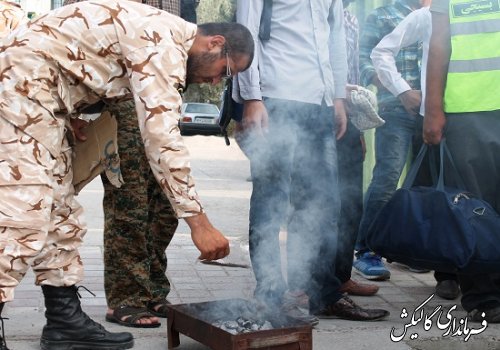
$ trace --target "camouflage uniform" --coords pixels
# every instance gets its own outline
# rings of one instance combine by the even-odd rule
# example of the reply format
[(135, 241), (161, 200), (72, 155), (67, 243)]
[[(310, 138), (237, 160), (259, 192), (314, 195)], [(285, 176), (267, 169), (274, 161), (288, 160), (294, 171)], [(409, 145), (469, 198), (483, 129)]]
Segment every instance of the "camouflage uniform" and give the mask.
[[(166, 298), (170, 290), (170, 283), (166, 276), (167, 260), (165, 252), (178, 225), (178, 221), (169, 202), (154, 177), (146, 157), (135, 110), (135, 105), (131, 100), (109, 106), (108, 110), (118, 119), (118, 143), (121, 173), (125, 183), (119, 189), (114, 186), (103, 175), (104, 194), (103, 205), (105, 221), (104, 230), (104, 282), (108, 308), (115, 309), (123, 305), (138, 307), (146, 307), (148, 302), (157, 302)], [(161, 9), (180, 16), (180, 0), (142, 0), (138, 1)], [(63, 5), (68, 5), (82, 0), (66, 0)]]
[(4, 37), (21, 24), (27, 22), (27, 18), (25, 13), (19, 5), (19, 4), (13, 2), (0, 0), (0, 38)]
[(154, 175), (170, 202), (177, 217), (190, 217), (204, 212), (196, 191), (189, 164), (189, 155), (178, 130), (178, 122), (181, 100), (177, 89), (185, 84), (187, 53), (196, 36), (196, 26), (162, 11), (128, 1), (96, 1), (61, 7), (23, 26), (0, 42), (0, 208), (0, 302), (12, 300), (14, 288), (31, 265), (35, 273), (37, 284), (56, 286), (72, 286), (81, 280), (83, 270), (78, 250), (85, 232), (81, 208), (73, 198), (71, 154), (65, 135), (65, 126), (70, 115), (85, 107), (103, 99), (112, 104), (135, 97), (138, 121), (148, 160)]
[(144, 152), (144, 148), (138, 127), (134, 104), (130, 101), (110, 106), (108, 110), (118, 118), (118, 142), (121, 172), (125, 183), (119, 188), (114, 187), (107, 179), (105, 175), (102, 177), (105, 190), (103, 204), (105, 220), (104, 233), (104, 262), (105, 270), (104, 281), (108, 306), (113, 310), (122, 305), (144, 307), (150, 301), (164, 300), (170, 290), (170, 284), (165, 274), (167, 263), (165, 251), (178, 225), (178, 221), (169, 202), (154, 177)]
[[(115, 309), (122, 305), (141, 307), (147, 306), (148, 301), (157, 302), (166, 298), (170, 290), (170, 283), (166, 275), (167, 259), (165, 252), (178, 226), (178, 221), (168, 200), (155, 179), (147, 160), (138, 126), (134, 103), (130, 101), (109, 107), (111, 113), (118, 116), (118, 144), (121, 161), (121, 171), (125, 184), (120, 188), (113, 187), (104, 175), (102, 178), (105, 190), (103, 204), (105, 218), (104, 235), (104, 262), (105, 270), (104, 281), (108, 307)], [(141, 2), (167, 11), (175, 15), (180, 15), (180, 0), (144, 0)]]

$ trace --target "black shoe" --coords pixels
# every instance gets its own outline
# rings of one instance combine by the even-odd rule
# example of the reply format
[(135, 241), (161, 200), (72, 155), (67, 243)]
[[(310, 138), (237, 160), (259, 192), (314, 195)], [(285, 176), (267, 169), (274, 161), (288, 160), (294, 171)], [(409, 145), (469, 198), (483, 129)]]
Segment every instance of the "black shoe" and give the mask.
[(493, 308), (482, 310), (480, 310), (476, 309), (468, 313), (468, 317), (471, 321), (476, 322), (481, 322), (485, 320), (489, 323), (500, 323), (500, 306), (498, 306)]
[(301, 321), (310, 325), (314, 327), (319, 323), (319, 319), (315, 316), (309, 313), (309, 297), (303, 292), (292, 292), (288, 291), (284, 294), (281, 308), (281, 312), (290, 317)]
[(453, 280), (444, 280), (438, 282), (435, 288), (435, 294), (444, 299), (451, 300), (455, 299), (459, 296), (460, 292), (459, 286), (457, 281)]
[(0, 350), (9, 350), (9, 347), (8, 349), (5, 339), (4, 324), (3, 320), (5, 319), (0, 316), (1, 326), (1, 330), (2, 334), (0, 337)]
[(0, 315), (1, 331), (2, 335), (0, 337), (0, 350), (9, 350), (6, 343), (5, 336), (4, 323), (4, 319), (7, 319), (1, 316), (2, 311), (5, 304), (4, 302), (0, 302)]
[(348, 320), (359, 321), (375, 321), (383, 319), (389, 315), (389, 311), (381, 309), (366, 309), (362, 308), (356, 304), (351, 299), (346, 296), (344, 296), (335, 303), (329, 305), (315, 315), (320, 318), (336, 318)]
[(134, 343), (132, 334), (127, 332), (115, 333), (108, 332), (103, 326), (91, 319), (82, 311), (77, 291), (78, 287), (62, 287), (42, 286), (45, 300), (47, 324), (43, 328), (40, 344), (42, 350), (70, 350), (74, 349), (117, 350), (132, 348)]

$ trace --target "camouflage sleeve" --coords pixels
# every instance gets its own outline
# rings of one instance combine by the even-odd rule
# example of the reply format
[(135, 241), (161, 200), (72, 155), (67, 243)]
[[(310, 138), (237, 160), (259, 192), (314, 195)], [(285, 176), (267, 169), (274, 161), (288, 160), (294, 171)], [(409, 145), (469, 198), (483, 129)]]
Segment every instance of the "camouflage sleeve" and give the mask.
[[(138, 0), (128, 0), (131, 1), (138, 2), (147, 4), (166, 11), (177, 16), (180, 16), (180, 0), (144, 0), (146, 1)], [(65, 0), (63, 3), (64, 6), (78, 2), (84, 1), (86, 0)]]
[(18, 5), (14, 3), (0, 2), (0, 39), (6, 36), (12, 31), (22, 24), (28, 21), (26, 14)]
[(147, 156), (155, 176), (172, 204), (177, 216), (181, 218), (196, 215), (204, 211), (196, 191), (191, 173), (188, 150), (184, 144), (178, 126), (178, 121), (182, 100), (177, 88), (179, 82), (183, 80), (185, 75), (185, 58), (172, 44), (153, 47), (145, 47), (129, 52), (126, 57), (126, 63), (129, 73), (132, 92), (134, 96), (138, 118)]

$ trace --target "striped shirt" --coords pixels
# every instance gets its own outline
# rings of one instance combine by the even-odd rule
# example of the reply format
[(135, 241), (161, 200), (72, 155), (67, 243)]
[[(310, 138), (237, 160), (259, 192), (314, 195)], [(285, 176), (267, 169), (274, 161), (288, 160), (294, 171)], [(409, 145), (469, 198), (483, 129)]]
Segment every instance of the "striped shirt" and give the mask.
[[(362, 86), (367, 86), (372, 83), (376, 72), (370, 57), (372, 50), (387, 34), (391, 33), (394, 29), (407, 15), (413, 11), (407, 0), (398, 0), (393, 4), (381, 7), (376, 9), (368, 16), (360, 37), (360, 77)], [(396, 57), (396, 65), (404, 80), (409, 84), (412, 89), (420, 90), (420, 70), (422, 54), (422, 43), (419, 42), (402, 49)], [(379, 88), (377, 93), (379, 108), (387, 108), (391, 109), (397, 107), (403, 108), (401, 103), (398, 98), (385, 88)]]

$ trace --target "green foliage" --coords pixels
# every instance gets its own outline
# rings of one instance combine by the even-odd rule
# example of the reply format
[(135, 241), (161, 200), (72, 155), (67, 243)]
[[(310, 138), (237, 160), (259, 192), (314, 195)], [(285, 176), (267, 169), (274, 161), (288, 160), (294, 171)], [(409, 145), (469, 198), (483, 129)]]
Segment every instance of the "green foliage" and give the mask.
[(201, 0), (197, 10), (198, 18), (198, 23), (217, 22), (223, 22), (230, 21), (233, 19), (236, 6), (236, 0)]

